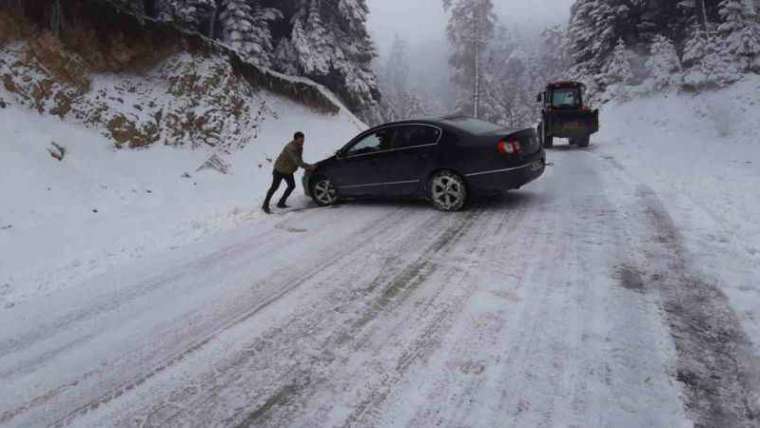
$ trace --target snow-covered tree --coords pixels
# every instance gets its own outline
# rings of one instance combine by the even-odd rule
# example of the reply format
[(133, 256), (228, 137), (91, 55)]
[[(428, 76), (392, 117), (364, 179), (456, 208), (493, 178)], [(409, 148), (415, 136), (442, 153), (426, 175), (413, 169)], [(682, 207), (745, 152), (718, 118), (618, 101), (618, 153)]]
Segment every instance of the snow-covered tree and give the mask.
[(174, 21), (192, 28), (196, 30), (203, 31), (202, 27), (212, 19), (212, 11), (216, 6), (216, 0), (158, 0), (154, 6), (157, 10), (159, 19), (170, 21)]
[(736, 56), (744, 69), (749, 68), (753, 62), (760, 54), (760, 21), (750, 8), (741, 0), (724, 0), (720, 5), (720, 15), (723, 21), (718, 27), (718, 31), (725, 41), (725, 48), (731, 53)]
[(702, 61), (707, 52), (708, 34), (700, 25), (694, 25), (692, 36), (688, 38), (685, 44), (682, 57), (682, 63), (685, 68), (690, 68)]
[(652, 89), (658, 90), (662, 90), (674, 87), (680, 84), (682, 78), (681, 73), (681, 64), (675, 47), (671, 41), (665, 36), (659, 35), (655, 37), (650, 48), (650, 55), (645, 63), (650, 76), (649, 80), (652, 85)]
[(619, 37), (619, 31), (615, 25), (617, 16), (627, 11), (627, 5), (617, 5), (613, 7), (608, 0), (578, 0), (573, 6), (570, 24), (568, 30), (568, 52), (574, 64), (572, 73), (578, 77), (597, 81), (609, 56), (615, 48), (615, 44)]
[(688, 88), (697, 89), (708, 87), (721, 87), (736, 81), (741, 78), (735, 59), (724, 47), (724, 41), (715, 34), (706, 32), (697, 27), (694, 34), (688, 41), (685, 47), (683, 56), (684, 64), (688, 66), (684, 76), (684, 83)]
[(307, 76), (333, 89), (353, 108), (357, 110), (376, 108), (379, 93), (375, 75), (371, 68), (371, 62), (376, 56), (375, 48), (366, 27), (368, 8), (365, 0), (339, 0), (335, 1), (319, 0), (302, 0), (300, 6), (290, 20), (293, 26), (290, 40), (283, 39), (278, 45), (276, 55), (278, 61), (277, 68)]
[(611, 59), (604, 69), (603, 76), (603, 81), (605, 85), (622, 84), (628, 84), (632, 82), (634, 76), (631, 69), (630, 54), (623, 39), (619, 39), (612, 53)]
[(631, 65), (631, 55), (624, 41), (619, 39), (613, 51), (610, 59), (594, 83), (601, 84), (597, 87), (593, 87), (594, 91), (588, 95), (596, 100), (615, 99), (621, 101), (625, 101), (629, 99), (629, 89), (628, 85), (632, 84), (634, 76)]
[(546, 32), (539, 34), (534, 32), (516, 31), (510, 22), (497, 26), (496, 34), (487, 54), (487, 59), (484, 65), (483, 86), (482, 118), (509, 127), (525, 126), (536, 121), (539, 107), (535, 100), (536, 94), (550, 81), (559, 78), (559, 69), (563, 65), (561, 55), (556, 51), (561, 48), (561, 29), (555, 28), (550, 31), (552, 35), (547, 36)]
[(266, 67), (270, 67), (274, 49), (270, 27), (270, 23), (283, 18), (282, 14), (278, 9), (262, 7), (258, 0), (221, 0), (221, 11), (219, 17), (220, 23), (219, 27), (222, 41), (239, 52), (243, 58), (255, 64)]
[(391, 120), (403, 120), (423, 116), (426, 110), (421, 97), (411, 92), (408, 87), (410, 68), (406, 42), (397, 35), (394, 40), (387, 60), (379, 75), (379, 82), (387, 118)]
[(385, 83), (389, 91), (405, 91), (407, 87), (410, 69), (406, 42), (396, 35), (390, 51), (390, 53), (383, 72)]
[(453, 83), (461, 90), (457, 100), (457, 110), (479, 117), (481, 98), (483, 93), (482, 80), (483, 55), (493, 36), (496, 19), (492, 0), (443, 0), (444, 8), (451, 13), (447, 29), (448, 38), (453, 51), (450, 57)]
[(541, 34), (541, 43), (539, 55), (541, 64), (542, 77), (546, 81), (558, 80), (565, 75), (570, 64), (570, 60), (568, 56), (568, 41), (566, 29), (558, 25), (546, 28)]

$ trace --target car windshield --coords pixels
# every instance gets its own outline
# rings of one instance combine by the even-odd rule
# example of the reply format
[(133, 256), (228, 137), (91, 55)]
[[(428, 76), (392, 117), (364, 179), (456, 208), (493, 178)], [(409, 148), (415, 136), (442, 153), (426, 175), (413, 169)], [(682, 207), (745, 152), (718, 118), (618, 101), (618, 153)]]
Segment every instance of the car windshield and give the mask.
[(465, 117), (452, 119), (449, 121), (456, 126), (472, 134), (485, 134), (499, 131), (503, 129), (501, 126), (485, 121), (473, 118)]
[(580, 97), (579, 90), (575, 88), (564, 88), (562, 89), (554, 89), (552, 92), (552, 106), (560, 108), (565, 107), (576, 107), (580, 105)]

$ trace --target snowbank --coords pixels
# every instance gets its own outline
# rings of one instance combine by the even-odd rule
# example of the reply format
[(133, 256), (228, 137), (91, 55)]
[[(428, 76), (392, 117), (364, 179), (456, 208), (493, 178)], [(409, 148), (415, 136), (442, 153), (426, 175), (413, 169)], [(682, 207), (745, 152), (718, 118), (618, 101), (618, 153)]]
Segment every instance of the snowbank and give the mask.
[(720, 285), (729, 298), (745, 329), (754, 341), (755, 351), (760, 355), (760, 249), (760, 142), (757, 135), (760, 128), (760, 77), (750, 76), (728, 88), (698, 95), (668, 94), (606, 106), (602, 113), (602, 131), (595, 137), (593, 150), (660, 195), (680, 232), (692, 258), (692, 263), (704, 277)]
[[(266, 117), (258, 118), (257, 133), (250, 144), (226, 157), (232, 169), (228, 176), (212, 170), (195, 171), (211, 156), (211, 149), (190, 150), (156, 145), (144, 150), (115, 150), (113, 142), (97, 130), (13, 106), (0, 109), (0, 249), (0, 309), (35, 295), (71, 285), (123, 263), (149, 257), (154, 253), (169, 250), (213, 232), (226, 229), (259, 216), (258, 210), (271, 177), (271, 161), (296, 130), (307, 133), (306, 161), (315, 161), (332, 153), (364, 126), (345, 110), (334, 116), (321, 115), (294, 103), (261, 91), (259, 96), (269, 112)], [(62, 161), (55, 160), (48, 151), (53, 141), (67, 150)], [(307, 204), (301, 193), (295, 193), (294, 204)]]

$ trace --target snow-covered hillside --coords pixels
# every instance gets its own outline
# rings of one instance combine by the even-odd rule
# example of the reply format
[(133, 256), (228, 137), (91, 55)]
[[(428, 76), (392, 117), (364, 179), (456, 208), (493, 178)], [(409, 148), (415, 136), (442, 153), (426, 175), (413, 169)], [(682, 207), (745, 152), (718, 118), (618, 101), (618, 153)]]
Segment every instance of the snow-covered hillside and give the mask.
[(602, 111), (602, 131), (593, 139), (599, 143), (592, 150), (610, 163), (619, 173), (633, 178), (647, 186), (633, 190), (646, 193), (650, 189), (659, 195), (677, 228), (700, 273), (716, 283), (728, 296), (748, 334), (753, 338), (755, 352), (760, 356), (760, 289), (757, 282), (760, 277), (760, 166), (760, 77), (751, 75), (727, 89), (695, 95), (667, 94), (643, 98), (620, 104), (610, 103)]
[[(254, 102), (262, 109), (250, 113), (248, 122), (256, 125), (241, 134), (248, 142), (242, 150), (231, 148), (229, 154), (210, 147), (178, 148), (160, 145), (138, 150), (117, 149), (101, 127), (88, 128), (76, 120), (64, 120), (15, 105), (0, 109), (0, 194), (2, 198), (0, 223), (0, 306), (11, 306), (31, 296), (65, 287), (129, 261), (150, 258), (152, 254), (198, 239), (211, 232), (232, 227), (258, 215), (258, 208), (271, 178), (272, 160), (297, 130), (307, 133), (306, 161), (316, 161), (332, 153), (365, 126), (345, 110), (334, 116), (319, 114), (303, 106), (266, 92), (256, 92)], [(131, 81), (157, 93), (160, 89), (135, 76), (102, 75), (93, 77), (93, 88)], [(230, 165), (230, 173), (224, 175), (212, 169), (197, 171), (215, 153)], [(47, 149), (56, 150), (52, 142), (66, 149), (62, 162), (53, 158)], [(0, 97), (12, 98), (0, 87)]]
[[(415, 202), (359, 202), (268, 217), (256, 212), (270, 174), (268, 161), (297, 128), (307, 132), (307, 161), (329, 153), (360, 128), (347, 113), (325, 117), (261, 91), (258, 96), (276, 116), (261, 120), (258, 138), (230, 156), (232, 174), (195, 170), (210, 153), (163, 146), (117, 151), (101, 132), (13, 106), (0, 110), (0, 190), (4, 204), (0, 214), (2, 294), (0, 341), (0, 424), (11, 426), (379, 426), (700, 426), (753, 427), (760, 408), (760, 322), (758, 196), (760, 153), (754, 136), (759, 120), (758, 80), (746, 79), (733, 87), (696, 96), (667, 94), (603, 107), (603, 129), (589, 149), (557, 147), (546, 154), (553, 165), (539, 181), (501, 198), (477, 201), (464, 213), (442, 213)], [(61, 163), (46, 152), (52, 140), (68, 149)], [(309, 203), (299, 195), (294, 204)]]

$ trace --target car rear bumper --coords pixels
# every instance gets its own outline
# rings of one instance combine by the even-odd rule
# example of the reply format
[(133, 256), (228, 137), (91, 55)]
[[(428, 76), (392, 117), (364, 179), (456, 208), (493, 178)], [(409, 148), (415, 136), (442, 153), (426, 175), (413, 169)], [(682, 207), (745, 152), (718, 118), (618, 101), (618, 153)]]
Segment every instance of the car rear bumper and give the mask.
[(514, 189), (518, 189), (542, 176), (546, 168), (546, 163), (545, 156), (542, 152), (541, 156), (521, 165), (499, 170), (485, 171), (468, 174), (465, 177), (472, 192), (475, 193), (491, 193)]

